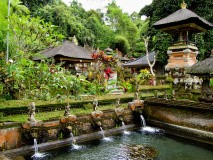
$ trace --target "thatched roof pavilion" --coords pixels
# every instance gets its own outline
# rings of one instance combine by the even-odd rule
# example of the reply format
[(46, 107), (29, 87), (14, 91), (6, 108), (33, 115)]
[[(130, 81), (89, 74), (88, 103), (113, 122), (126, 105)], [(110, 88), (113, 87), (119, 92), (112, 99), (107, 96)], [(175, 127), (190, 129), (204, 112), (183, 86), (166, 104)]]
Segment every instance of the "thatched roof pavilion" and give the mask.
[[(146, 56), (146, 54), (136, 59), (122, 64), (123, 67), (127, 67), (138, 68), (145, 67), (149, 67), (148, 64)], [(149, 51), (148, 57), (150, 62), (152, 63), (154, 61), (154, 57), (156, 53), (154, 52), (156, 51), (151, 51), (150, 53)]]
[[(148, 64), (146, 54), (134, 60), (126, 62), (126, 63), (121, 64), (122, 67), (128, 67), (133, 69), (135, 73), (137, 69), (138, 72), (141, 69), (150, 68)], [(155, 64), (154, 68), (157, 74), (163, 74), (164, 72), (164, 66), (157, 61)], [(149, 51), (148, 58), (151, 64), (154, 60), (154, 57), (156, 53), (155, 51), (151, 51), (150, 53)]]
[(201, 77), (207, 77), (205, 76), (213, 77), (213, 53), (212, 53), (210, 57), (193, 65), (191, 67), (187, 68), (187, 73)]
[[(62, 61), (78, 62), (85, 63), (93, 62), (93, 58), (90, 56), (91, 54), (90, 52), (79, 46), (67, 40), (66, 40), (59, 45), (59, 46), (52, 48), (47, 49), (42, 52), (41, 54), (47, 58), (55, 58), (55, 60)], [(40, 58), (36, 57), (32, 59), (36, 61), (38, 60), (42, 60)]]
[[(67, 40), (66, 40), (56, 47), (50, 48), (45, 50), (41, 52), (41, 56), (42, 55), (49, 59), (50, 58), (54, 58), (56, 63), (64, 62), (63, 67), (71, 71), (72, 74), (74, 74), (77, 72), (82, 72), (82, 74), (86, 74), (85, 69), (86, 71), (88, 67), (89, 66), (84, 64), (86, 63), (90, 63), (94, 61), (92, 57), (90, 56), (91, 54), (90, 52), (82, 47), (79, 46), (74, 43)], [(42, 59), (38, 57), (34, 57), (33, 60), (35, 61), (39, 61)]]
[[(203, 78), (202, 89), (202, 99), (200, 96), (199, 101), (203, 101), (212, 103), (213, 101), (213, 88), (212, 88), (209, 86), (210, 78), (213, 77), (213, 49), (212, 49), (210, 58), (208, 58), (195, 64), (188, 68), (187, 67), (187, 72), (192, 75), (195, 75), (199, 77)], [(206, 98), (205, 96), (206, 94)]]

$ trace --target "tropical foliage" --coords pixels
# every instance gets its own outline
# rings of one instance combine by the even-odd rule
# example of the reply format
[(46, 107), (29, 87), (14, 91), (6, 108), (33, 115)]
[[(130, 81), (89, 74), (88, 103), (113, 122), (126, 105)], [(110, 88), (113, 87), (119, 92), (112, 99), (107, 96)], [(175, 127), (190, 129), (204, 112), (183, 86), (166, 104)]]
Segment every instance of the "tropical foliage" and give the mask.
[(52, 48), (56, 43), (56, 42), (62, 38), (64, 37), (55, 31), (55, 26), (52, 25), (51, 22), (47, 23), (40, 19), (40, 17), (34, 18), (30, 18), (30, 15), (26, 16), (18, 16), (14, 14), (12, 14), (9, 18), (9, 22), (10, 30), (11, 28), (13, 35), (12, 33), (13, 38), (10, 39), (10, 45), (13, 52), (14, 53), (10, 55), (16, 60), (19, 58), (27, 58), (34, 55), (31, 54), (34, 53), (51, 46)]

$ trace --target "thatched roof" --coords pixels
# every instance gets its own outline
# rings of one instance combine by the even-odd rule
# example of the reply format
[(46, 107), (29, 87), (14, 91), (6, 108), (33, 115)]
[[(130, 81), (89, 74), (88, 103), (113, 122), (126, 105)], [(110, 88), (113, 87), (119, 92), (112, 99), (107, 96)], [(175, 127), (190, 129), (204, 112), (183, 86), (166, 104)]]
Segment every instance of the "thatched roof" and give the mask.
[(213, 59), (213, 55), (211, 55), (211, 57), (197, 63), (196, 63), (190, 67), (188, 68), (187, 69), (187, 73), (195, 75), (210, 75), (212, 76), (213, 76), (213, 74), (212, 75), (210, 74), (212, 73), (213, 73)]
[(213, 24), (212, 24), (206, 20), (199, 16), (195, 13), (187, 9), (179, 9), (179, 10), (164, 18), (158, 21), (153, 24), (153, 27), (157, 29), (167, 28), (168, 27), (180, 25), (185, 24), (193, 23), (207, 30), (211, 29), (213, 28)]
[[(134, 60), (130, 61), (126, 63), (123, 63), (122, 66), (125, 67), (137, 67), (144, 66), (148, 66), (147, 57), (146, 59), (146, 54)], [(156, 53), (154, 52), (156, 51), (151, 51), (150, 53), (149, 51), (148, 57), (150, 62), (153, 62), (154, 61), (154, 57)]]
[[(41, 54), (45, 56), (47, 58), (56, 57), (65, 57), (75, 59), (89, 60), (93, 60), (94, 59), (90, 56), (91, 54), (91, 53), (83, 48), (67, 40), (66, 40), (59, 45), (59, 46), (52, 48), (47, 49), (42, 52)], [(36, 57), (34, 57), (33, 60), (40, 60), (40, 58)]]

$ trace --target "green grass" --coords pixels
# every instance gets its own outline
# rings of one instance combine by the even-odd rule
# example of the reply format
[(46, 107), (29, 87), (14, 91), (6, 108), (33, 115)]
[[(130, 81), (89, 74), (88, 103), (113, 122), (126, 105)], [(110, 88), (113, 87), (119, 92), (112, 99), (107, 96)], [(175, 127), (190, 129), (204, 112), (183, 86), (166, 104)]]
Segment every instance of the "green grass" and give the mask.
[[(65, 103), (68, 101), (66, 100), (62, 101), (61, 103), (56, 100), (52, 101), (53, 102), (41, 100), (4, 100), (0, 99), (0, 109), (8, 108), (12, 108), (27, 107), (34, 101), (36, 106), (42, 105), (57, 104)], [(106, 100), (110, 99), (114, 100), (118, 98), (118, 97), (123, 98), (133, 97), (134, 95), (134, 93), (124, 93), (126, 94), (118, 95), (95, 95), (90, 99), (85, 101), (91, 101), (92, 102), (95, 98), (99, 100)], [(82, 102), (86, 100), (83, 98), (80, 100), (69, 99), (69, 103)]]
[[(60, 119), (58, 118), (63, 117), (65, 111), (63, 110), (59, 111), (55, 111), (47, 112), (37, 113), (36, 111), (35, 118), (37, 120), (43, 120), (56, 119)], [(16, 115), (4, 117), (0, 117), (0, 121), (5, 122), (5, 121), (20, 122), (24, 123), (23, 122), (27, 121), (28, 117), (27, 113), (22, 115)], [(92, 106), (92, 105), (85, 109), (84, 108), (72, 109), (70, 111), (71, 115), (78, 115), (89, 114), (93, 111)], [(113, 105), (108, 105), (100, 106), (99, 105), (98, 110), (111, 110), (117, 107), (116, 106), (115, 104)], [(119, 107), (123, 108), (127, 108), (128, 107), (128, 103), (124, 103)]]
[[(155, 97), (154, 93), (142, 93), (141, 96), (142, 98), (151, 97)], [(162, 93), (158, 93), (158, 96), (164, 96), (165, 93), (164, 92)]]
[(156, 86), (144, 85), (139, 86), (139, 89), (142, 90), (157, 90), (170, 89), (170, 85), (168, 84), (164, 85), (160, 85)]

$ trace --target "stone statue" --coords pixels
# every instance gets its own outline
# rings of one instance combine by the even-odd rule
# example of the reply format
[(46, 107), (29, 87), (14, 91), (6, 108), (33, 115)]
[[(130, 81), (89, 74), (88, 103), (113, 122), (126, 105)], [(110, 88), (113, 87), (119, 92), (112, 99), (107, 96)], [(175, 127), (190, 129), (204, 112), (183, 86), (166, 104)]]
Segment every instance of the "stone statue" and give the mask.
[(175, 100), (175, 90), (172, 90), (172, 99)]
[(139, 88), (137, 87), (135, 94), (135, 99), (138, 100), (139, 100)]
[(156, 90), (155, 93), (155, 98), (158, 98), (158, 90)]
[(68, 101), (65, 107), (65, 111), (64, 116), (69, 116), (70, 114), (69, 110), (70, 112), (70, 106)]
[(164, 99), (168, 100), (167, 99), (167, 95), (168, 97), (167, 90), (165, 90)]
[(117, 103), (116, 108), (119, 108), (120, 106), (120, 98), (118, 96), (116, 103)]
[(36, 110), (35, 103), (33, 102), (29, 105), (28, 109), (29, 109), (28, 115), (29, 113), (29, 117), (28, 120), (30, 121), (34, 121), (32, 122), (36, 121), (34, 117), (35, 115), (35, 108)]
[(98, 108), (98, 100), (96, 99), (94, 99), (93, 105), (93, 109), (95, 112)]

